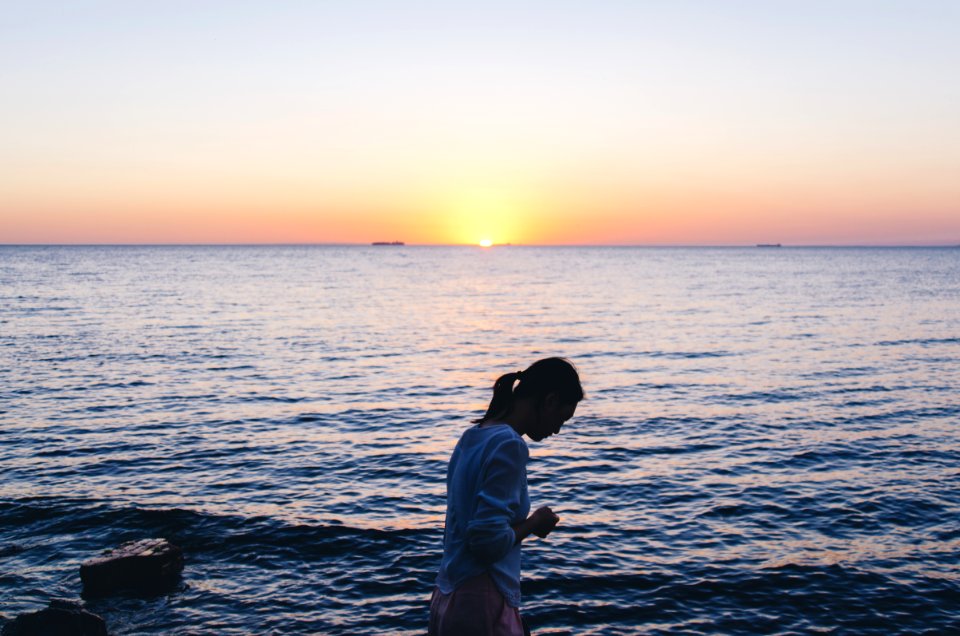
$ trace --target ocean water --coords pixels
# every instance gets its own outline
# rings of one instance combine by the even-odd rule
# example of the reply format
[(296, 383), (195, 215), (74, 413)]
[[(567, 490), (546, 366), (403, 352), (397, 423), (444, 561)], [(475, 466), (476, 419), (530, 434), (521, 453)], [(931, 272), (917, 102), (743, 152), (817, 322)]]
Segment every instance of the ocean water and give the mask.
[(495, 377), (548, 355), (566, 355), (579, 367), (588, 397), (560, 435), (531, 445), (530, 492), (533, 505), (552, 505), (562, 521), (552, 536), (524, 544), (523, 611), (536, 634), (960, 634), (960, 249), (743, 249), (340, 247), (0, 247), (0, 621), (45, 606), (51, 598), (80, 599), (79, 563), (125, 540), (161, 536), (182, 546), (187, 556), (183, 582), (168, 594), (90, 599), (86, 607), (104, 617), (112, 634), (422, 634), (441, 547), (446, 461), (460, 433), (485, 407)]

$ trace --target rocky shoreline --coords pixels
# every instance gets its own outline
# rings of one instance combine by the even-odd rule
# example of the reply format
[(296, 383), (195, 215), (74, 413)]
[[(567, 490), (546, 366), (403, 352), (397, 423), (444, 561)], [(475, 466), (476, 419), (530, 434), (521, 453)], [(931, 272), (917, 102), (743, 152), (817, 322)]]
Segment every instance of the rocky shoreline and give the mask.
[[(82, 563), (79, 572), (83, 587), (82, 597), (97, 598), (117, 593), (132, 592), (151, 594), (168, 592), (180, 580), (184, 565), (182, 549), (164, 539), (151, 538), (124, 543)], [(45, 609), (20, 615), (5, 624), (0, 632), (4, 636), (107, 636), (109, 632), (103, 618), (84, 609), (82, 602), (54, 598)]]

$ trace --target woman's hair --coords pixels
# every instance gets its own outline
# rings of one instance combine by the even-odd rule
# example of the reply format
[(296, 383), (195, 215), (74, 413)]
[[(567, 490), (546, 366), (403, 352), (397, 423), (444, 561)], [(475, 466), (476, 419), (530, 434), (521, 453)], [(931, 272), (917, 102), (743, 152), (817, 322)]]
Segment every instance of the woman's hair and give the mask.
[(493, 387), (493, 396), (486, 412), (481, 418), (474, 420), (474, 423), (481, 423), (506, 415), (517, 398), (535, 397), (541, 399), (551, 393), (557, 393), (560, 403), (575, 404), (582, 400), (584, 395), (577, 370), (570, 361), (559, 357), (552, 357), (539, 360), (523, 371), (504, 374), (498, 378)]

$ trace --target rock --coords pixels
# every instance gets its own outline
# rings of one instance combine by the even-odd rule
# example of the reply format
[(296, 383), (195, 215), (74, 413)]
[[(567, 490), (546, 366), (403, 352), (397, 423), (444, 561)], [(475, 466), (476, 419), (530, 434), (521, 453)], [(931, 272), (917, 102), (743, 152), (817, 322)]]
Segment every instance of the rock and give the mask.
[(4, 626), (2, 630), (2, 636), (104, 636), (108, 634), (104, 620), (100, 617), (83, 609), (80, 604), (61, 600), (53, 600), (47, 608), (36, 612), (21, 615)]
[(107, 551), (99, 557), (86, 561), (81, 565), (80, 573), (85, 595), (101, 595), (120, 590), (151, 591), (161, 591), (177, 581), (183, 569), (183, 558), (181, 549), (163, 539), (145, 539), (125, 543), (114, 549)]

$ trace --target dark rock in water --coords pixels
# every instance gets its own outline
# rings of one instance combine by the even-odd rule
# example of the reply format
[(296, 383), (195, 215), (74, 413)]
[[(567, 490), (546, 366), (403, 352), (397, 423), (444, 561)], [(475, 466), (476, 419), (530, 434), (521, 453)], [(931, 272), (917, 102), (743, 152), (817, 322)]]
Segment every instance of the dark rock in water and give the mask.
[(181, 549), (163, 539), (145, 539), (124, 544), (82, 564), (80, 570), (81, 579), (83, 583), (84, 595), (101, 595), (120, 590), (151, 591), (161, 591), (177, 581), (183, 569), (183, 558)]
[(55, 600), (50, 602), (48, 608), (35, 612), (21, 615), (4, 626), (2, 630), (2, 636), (104, 636), (108, 634), (104, 620), (100, 617), (83, 609), (81, 605), (69, 601)]

